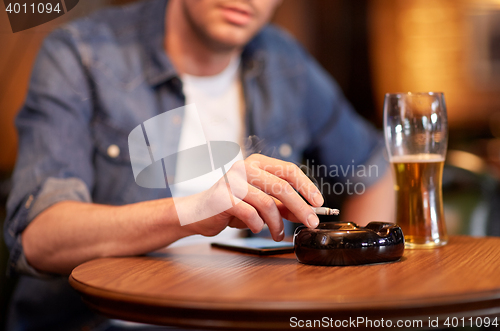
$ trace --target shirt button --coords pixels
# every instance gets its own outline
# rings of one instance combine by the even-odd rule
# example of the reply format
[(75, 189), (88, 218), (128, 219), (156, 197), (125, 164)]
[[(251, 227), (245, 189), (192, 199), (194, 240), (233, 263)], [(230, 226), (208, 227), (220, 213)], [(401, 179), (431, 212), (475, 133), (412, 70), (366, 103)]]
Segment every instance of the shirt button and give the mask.
[(109, 157), (114, 158), (118, 157), (120, 153), (120, 149), (117, 145), (113, 144), (109, 146), (107, 150), (107, 153)]
[(285, 143), (279, 147), (279, 152), (282, 157), (287, 158), (291, 156), (292, 152), (292, 148), (289, 144)]

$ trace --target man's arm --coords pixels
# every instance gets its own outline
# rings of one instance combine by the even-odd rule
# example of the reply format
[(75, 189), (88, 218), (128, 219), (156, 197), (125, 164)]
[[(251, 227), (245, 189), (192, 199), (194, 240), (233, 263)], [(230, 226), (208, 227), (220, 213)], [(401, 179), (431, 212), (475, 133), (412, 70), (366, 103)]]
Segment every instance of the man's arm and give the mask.
[[(323, 205), (323, 198), (318, 190), (296, 165), (260, 155), (252, 155), (243, 162), (235, 164), (226, 174), (233, 191), (246, 191), (245, 196), (234, 196), (232, 200), (242, 199), (231, 208), (209, 218), (190, 224), (181, 226), (178, 216), (178, 212), (194, 210), (193, 218), (197, 210), (206, 210), (220, 203), (227, 198), (228, 190), (225, 178), (221, 178), (212, 188), (197, 195), (176, 199), (175, 204), (172, 198), (163, 199), (122, 206), (108, 206), (71, 201), (60, 202), (46, 209), (37, 216), (22, 233), (22, 244), (26, 258), (29, 264), (39, 270), (54, 273), (68, 273), (79, 264), (98, 257), (135, 255), (142, 254), (164, 247), (181, 238), (194, 234), (214, 236), (228, 226), (243, 228), (247, 227), (255, 233), (260, 231), (266, 223), (274, 239), (279, 241), (284, 238), (283, 217), (296, 222), (300, 222), (312, 228), (316, 227), (319, 220), (311, 208), (293, 188), (297, 189), (313, 206)], [(241, 174), (244, 168), (245, 176)]]
[(26, 258), (29, 264), (39, 270), (52, 273), (69, 274), (72, 269), (79, 264), (94, 258), (109, 256), (121, 256), (141, 254), (161, 248), (181, 238), (191, 234), (188, 227), (181, 227), (176, 218), (176, 212), (171, 198), (145, 202), (122, 206), (110, 206), (72, 201), (60, 202), (50, 207), (38, 215), (22, 233), (22, 241)]

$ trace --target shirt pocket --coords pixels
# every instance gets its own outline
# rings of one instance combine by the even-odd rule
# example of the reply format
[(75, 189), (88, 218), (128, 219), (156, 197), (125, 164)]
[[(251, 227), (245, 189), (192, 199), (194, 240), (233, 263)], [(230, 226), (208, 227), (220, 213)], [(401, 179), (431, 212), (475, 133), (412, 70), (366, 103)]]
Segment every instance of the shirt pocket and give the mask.
[(103, 120), (96, 120), (93, 124), (93, 133), (96, 150), (94, 155), (95, 181), (93, 196), (94, 202), (106, 204), (119, 205), (134, 203), (168, 197), (170, 194), (167, 189), (155, 189), (145, 188), (138, 185), (135, 180), (130, 159), (128, 141), (128, 137), (133, 128), (125, 128), (109, 121)]
[(103, 204), (120, 205), (130, 203), (129, 200), (133, 200), (134, 193), (129, 191), (134, 189), (135, 182), (130, 162), (130, 157), (128, 145), (128, 134), (127, 130), (112, 123), (101, 120), (95, 120), (92, 125), (93, 136), (95, 147), (93, 163), (95, 173), (94, 178), (94, 189), (92, 193), (94, 202)]

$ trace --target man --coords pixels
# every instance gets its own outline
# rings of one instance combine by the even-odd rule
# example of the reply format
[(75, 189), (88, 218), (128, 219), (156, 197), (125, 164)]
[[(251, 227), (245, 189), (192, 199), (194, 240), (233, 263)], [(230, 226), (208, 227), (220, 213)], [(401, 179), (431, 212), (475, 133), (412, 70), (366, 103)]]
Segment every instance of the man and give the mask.
[[(297, 188), (312, 206), (323, 205), (322, 193), (293, 165), (304, 157), (328, 165), (377, 165), (380, 178), (343, 178), (360, 181), (369, 188), (364, 194), (353, 197), (343, 210), (350, 219), (364, 223), (370, 220), (387, 219), (391, 208), (387, 202), (379, 203), (391, 190), (390, 175), (384, 174), (386, 166), (380, 153), (381, 145), (377, 133), (351, 110), (337, 86), (297, 43), (284, 32), (266, 25), (280, 0), (150, 0), (124, 7), (105, 10), (56, 30), (46, 40), (36, 61), (26, 102), (16, 121), (19, 133), (19, 154), (14, 177), (14, 187), (9, 200), (5, 235), (10, 251), (11, 272), (32, 275), (21, 277), (12, 303), (9, 326), (11, 330), (59, 329), (64, 330), (95, 325), (98, 320), (81, 302), (67, 284), (66, 276), (76, 265), (97, 257), (144, 254), (194, 234), (213, 236), (227, 227), (246, 228), (258, 233), (266, 223), (274, 239), (280, 241), (284, 236), (282, 217), (315, 228), (319, 221), (308, 205), (291, 187)], [(208, 110), (222, 102), (228, 107), (225, 111), (235, 124), (241, 119), (242, 125), (226, 125), (234, 137), (256, 135), (274, 150), (281, 151), (281, 160), (262, 155), (252, 155), (242, 163), (246, 172), (248, 194), (232, 208), (201, 221), (181, 226), (169, 190), (140, 188), (134, 181), (126, 139), (131, 130), (150, 118), (198, 100), (206, 101)], [(166, 130), (179, 145), (190, 123), (174, 120)], [(203, 199), (216, 196), (227, 189), (222, 180), (201, 194)], [(221, 88), (204, 99), (202, 86)], [(186, 205), (196, 204), (199, 200), (187, 195), (181, 202)], [(227, 174), (232, 178), (238, 177), (233, 168)]]

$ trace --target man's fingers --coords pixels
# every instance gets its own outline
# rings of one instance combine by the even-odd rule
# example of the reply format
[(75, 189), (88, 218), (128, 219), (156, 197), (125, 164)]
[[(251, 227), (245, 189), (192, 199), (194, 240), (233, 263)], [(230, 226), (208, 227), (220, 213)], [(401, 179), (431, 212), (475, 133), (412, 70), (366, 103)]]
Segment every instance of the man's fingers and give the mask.
[(286, 219), (289, 221), (297, 223), (302, 223), (283, 203), (277, 199), (273, 197), (272, 197), (281, 215), (281, 217)]
[(300, 222), (311, 228), (315, 228), (319, 223), (319, 219), (312, 209), (293, 188), (287, 181), (265, 171), (263, 171), (251, 179), (250, 183), (268, 194), (276, 198), (284, 204), (289, 211), (291, 211)]
[(261, 171), (267, 172), (284, 180), (294, 187), (311, 205), (319, 207), (325, 202), (319, 190), (314, 184), (303, 172), (298, 166), (292, 163), (268, 157), (263, 155), (256, 154), (251, 156), (247, 160), (248, 166), (247, 173), (250, 177), (259, 176)]
[(284, 236), (284, 226), (280, 212), (273, 198), (267, 194), (256, 188), (251, 185), (248, 185), (248, 193), (244, 199), (244, 201), (253, 206), (257, 210), (261, 217), (269, 227), (270, 232), (272, 236), (275, 241), (279, 241), (283, 240)]
[(228, 226), (232, 228), (243, 229), (247, 229), (248, 227), (245, 223), (236, 217), (235, 216), (231, 216), (231, 220), (229, 222)]
[(264, 225), (264, 222), (255, 208), (244, 201), (240, 201), (234, 206), (226, 211), (230, 214), (234, 216), (245, 223), (250, 230), (254, 233), (257, 233), (261, 231)]

